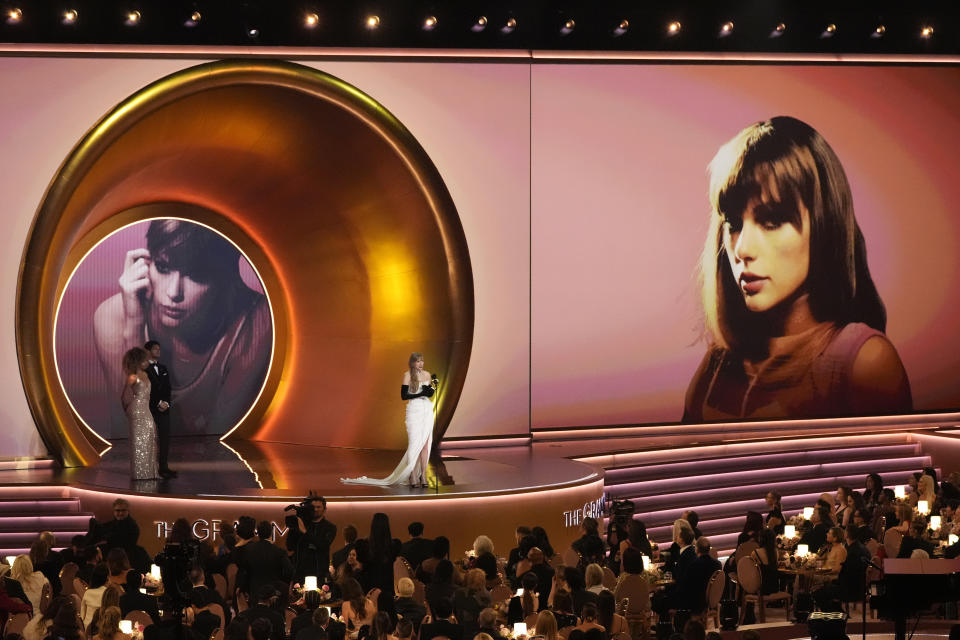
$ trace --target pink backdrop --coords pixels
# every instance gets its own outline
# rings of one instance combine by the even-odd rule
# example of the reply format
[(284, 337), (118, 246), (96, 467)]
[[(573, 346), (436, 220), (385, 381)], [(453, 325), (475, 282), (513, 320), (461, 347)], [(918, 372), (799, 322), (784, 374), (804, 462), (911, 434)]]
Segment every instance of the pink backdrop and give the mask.
[(955, 382), (960, 363), (960, 333), (955, 330), (960, 301), (958, 257), (960, 182), (956, 177), (956, 151), (960, 146), (960, 72), (957, 68), (705, 65), (543, 65), (534, 67), (532, 79), (532, 426), (679, 422), (686, 387), (705, 349), (698, 339), (698, 295), (693, 273), (705, 235), (708, 212), (706, 166), (721, 145), (748, 124), (777, 115), (793, 115), (817, 128), (837, 152), (851, 182), (857, 217), (866, 239), (870, 269), (888, 312), (888, 334), (906, 366), (917, 411), (960, 407), (960, 389)]

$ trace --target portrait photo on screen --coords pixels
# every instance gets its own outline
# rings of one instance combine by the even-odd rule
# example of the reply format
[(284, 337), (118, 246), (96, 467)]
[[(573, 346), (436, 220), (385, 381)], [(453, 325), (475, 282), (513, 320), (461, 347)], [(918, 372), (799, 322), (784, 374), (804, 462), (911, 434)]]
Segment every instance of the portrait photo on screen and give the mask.
[[(160, 343), (159, 363), (166, 367), (171, 384), (170, 427), (171, 436), (222, 435), (236, 425), (254, 403), (265, 381), (272, 355), (273, 329), (268, 299), (254, 268), (233, 243), (218, 232), (202, 224), (172, 217), (139, 222), (122, 228), (100, 241), (77, 267), (64, 291), (57, 317), (55, 348), (58, 372), (66, 394), (80, 418), (105, 439), (126, 438), (128, 425), (119, 399), (124, 383), (123, 354), (132, 347), (142, 347), (149, 341)], [(177, 206), (171, 205), (171, 217)]]
[(753, 418), (806, 418), (911, 412), (913, 406), (906, 373), (895, 348), (885, 335), (886, 310), (868, 270), (865, 240), (855, 218), (852, 194), (840, 160), (824, 138), (808, 124), (786, 115), (749, 125), (723, 146), (709, 165), (710, 220), (700, 268), (704, 322), (710, 346), (688, 389), (683, 420), (696, 422)]

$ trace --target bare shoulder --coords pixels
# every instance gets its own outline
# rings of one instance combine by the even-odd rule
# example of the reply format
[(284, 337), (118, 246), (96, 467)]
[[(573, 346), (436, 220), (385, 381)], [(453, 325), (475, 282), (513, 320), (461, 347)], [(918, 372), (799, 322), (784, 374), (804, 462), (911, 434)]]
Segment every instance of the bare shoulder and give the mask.
[(864, 411), (875, 414), (889, 412), (908, 411), (912, 410), (912, 402), (908, 378), (905, 369), (893, 344), (884, 336), (877, 335), (868, 339), (859, 350), (853, 363), (851, 375), (851, 389), (853, 406), (859, 412)]
[(405, 385), (409, 385), (411, 380), (411, 378), (409, 370), (405, 371), (402, 377), (402, 384)]
[(133, 385), (139, 382), (139, 376), (135, 374), (129, 374), (127, 377), (127, 384), (129, 385)]
[(430, 380), (432, 375), (431, 372), (430, 372), (425, 369), (423, 369), (421, 375), (421, 379)]
[(97, 335), (102, 335), (105, 333), (116, 333), (123, 318), (122, 295), (118, 293), (104, 300), (97, 308), (94, 314), (94, 330)]

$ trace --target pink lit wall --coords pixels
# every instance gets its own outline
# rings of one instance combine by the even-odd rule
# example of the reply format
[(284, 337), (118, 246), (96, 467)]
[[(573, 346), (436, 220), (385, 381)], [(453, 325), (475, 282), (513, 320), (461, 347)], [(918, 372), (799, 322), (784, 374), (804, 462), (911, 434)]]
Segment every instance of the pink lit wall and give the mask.
[(836, 151), (851, 182), (857, 218), (866, 239), (870, 270), (888, 311), (888, 333), (907, 369), (916, 410), (930, 411), (960, 406), (960, 389), (955, 381), (960, 365), (960, 332), (955, 330), (960, 302), (958, 251), (960, 184), (956, 177), (956, 149), (960, 148), (960, 71), (956, 68), (789, 66), (588, 65), (543, 65), (534, 67), (532, 79), (532, 426), (679, 422), (687, 385), (705, 350), (698, 338), (698, 295), (693, 272), (705, 236), (708, 212), (706, 166), (721, 145), (748, 124), (777, 115), (792, 115), (816, 127)]

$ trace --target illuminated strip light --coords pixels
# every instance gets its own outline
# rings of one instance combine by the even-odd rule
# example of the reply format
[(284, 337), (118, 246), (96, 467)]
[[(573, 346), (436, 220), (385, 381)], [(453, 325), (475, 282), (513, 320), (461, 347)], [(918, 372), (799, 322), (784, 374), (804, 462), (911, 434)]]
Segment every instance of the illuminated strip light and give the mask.
[(253, 476), (256, 483), (261, 490), (264, 489), (263, 485), (259, 478), (258, 474), (237, 450), (233, 449), (231, 446), (221, 439), (220, 443), (229, 450), (234, 453), (241, 462), (250, 472)]
[(113, 445), (88, 424), (76, 409), (63, 383), (56, 351), (56, 338), (61, 306), (65, 295), (76, 272), (93, 251), (106, 239), (131, 226), (155, 220), (176, 220), (201, 226), (226, 239), (243, 257), (253, 270), (264, 292), (270, 314), (271, 324), (271, 340), (269, 365), (258, 393), (244, 414), (233, 427), (220, 437), (221, 442), (240, 426), (258, 404), (270, 377), (274, 362), (277, 335), (275, 317), (270, 294), (259, 271), (254, 263), (240, 247), (218, 229), (195, 220), (174, 216), (146, 218), (129, 223), (114, 230), (91, 246), (77, 262), (66, 281), (57, 304), (52, 335), (55, 372), (62, 391), (74, 415), (86, 429), (105, 445), (104, 449), (97, 454), (102, 457)]

